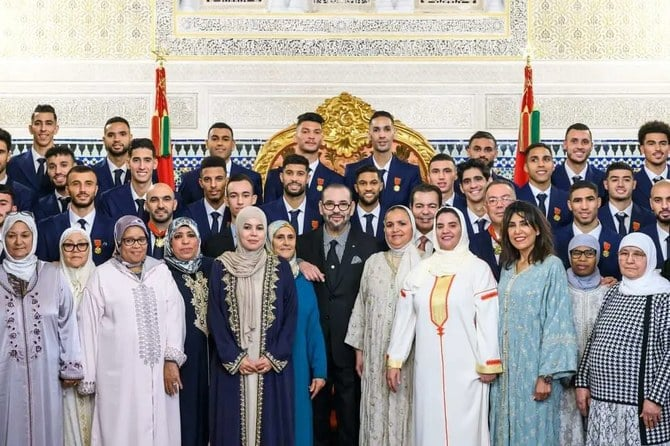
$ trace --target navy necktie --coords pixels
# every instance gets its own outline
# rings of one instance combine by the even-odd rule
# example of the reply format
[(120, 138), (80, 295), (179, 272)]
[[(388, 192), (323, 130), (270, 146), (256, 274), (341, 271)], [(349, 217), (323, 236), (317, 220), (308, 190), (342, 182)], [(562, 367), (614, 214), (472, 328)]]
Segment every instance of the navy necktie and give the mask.
[(664, 179), (662, 176), (657, 176), (653, 178), (653, 182), (654, 184)]
[(211, 233), (215, 234), (219, 232), (219, 221), (220, 213), (216, 211), (214, 211), (210, 214), (212, 218)]
[(664, 259), (664, 260), (668, 260), (668, 258), (670, 258), (668, 254), (670, 254), (670, 236), (669, 236), (665, 238), (666, 244), (666, 255)]
[(618, 222), (618, 233), (620, 237), (623, 237), (627, 235), (627, 230), (625, 220), (627, 216), (624, 212), (619, 212), (615, 214), (615, 216)]
[(365, 233), (370, 234), (368, 235), (374, 236), (374, 229), (372, 223), (372, 222), (374, 218), (374, 214), (365, 214), (364, 217), (366, 220)]
[(576, 175), (572, 177), (573, 184), (576, 183), (580, 182), (582, 179), (581, 175)]
[(289, 211), (290, 217), (290, 223), (296, 231), (296, 234), (300, 234), (299, 230), (298, 217), (300, 210), (299, 209), (295, 210)]
[(386, 169), (379, 169), (379, 174), (382, 180), (382, 184), (383, 182), (386, 187), (386, 180), (385, 176), (387, 171)]
[(82, 218), (77, 221), (80, 225), (81, 229), (85, 231), (86, 229), (86, 224), (87, 224), (86, 220)]
[(546, 205), (545, 202), (547, 198), (547, 194), (543, 193), (538, 193), (540, 194), (537, 194), (538, 203), (538, 207), (543, 215), (546, 217), (547, 213)]
[(68, 208), (68, 204), (70, 203), (71, 199), (70, 197), (59, 197), (58, 200), (60, 204), (61, 209), (61, 213), (62, 213), (66, 212)]
[(40, 158), (37, 160), (39, 164), (36, 174), (40, 181), (42, 181), (42, 180), (46, 174), (45, 163), (46, 163), (46, 159), (44, 158)]
[(121, 178), (123, 174), (123, 170), (119, 168), (118, 168), (114, 170), (114, 185), (117, 186), (123, 185), (122, 184)]
[(476, 223), (478, 227), (478, 233), (482, 233), (485, 231), (486, 219), (482, 218), (481, 218), (477, 220)]
[(142, 219), (144, 219), (144, 209), (145, 199), (140, 198), (136, 199), (135, 200), (137, 206), (137, 216)]

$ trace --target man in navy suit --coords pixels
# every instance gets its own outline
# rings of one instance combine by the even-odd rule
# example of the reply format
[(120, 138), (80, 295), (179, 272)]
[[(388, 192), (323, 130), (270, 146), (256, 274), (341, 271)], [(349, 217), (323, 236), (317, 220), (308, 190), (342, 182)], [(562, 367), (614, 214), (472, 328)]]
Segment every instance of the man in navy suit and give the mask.
[(62, 234), (67, 228), (74, 227), (81, 228), (89, 234), (92, 242), (92, 258), (95, 264), (99, 265), (109, 259), (114, 251), (113, 230), (115, 222), (95, 208), (95, 198), (97, 191), (97, 178), (94, 171), (89, 167), (82, 165), (78, 165), (69, 170), (67, 177), (67, 185), (68, 193), (71, 198), (68, 211), (50, 217), (38, 223), (38, 235), (37, 256), (44, 261), (56, 261), (60, 259), (59, 241)]
[(206, 242), (211, 236), (224, 230), (227, 225), (225, 195), (226, 182), (227, 178), (226, 171), (226, 163), (224, 159), (216, 156), (208, 156), (203, 159), (198, 170), (200, 174), (199, 185), (204, 192), (204, 197), (188, 205), (186, 209), (186, 215), (194, 220), (198, 226), (202, 243)]
[(168, 228), (173, 219), (174, 213), (177, 207), (177, 203), (174, 192), (170, 186), (164, 183), (154, 183), (147, 193), (147, 200), (145, 204), (145, 209), (149, 217), (147, 225), (149, 232), (149, 239), (147, 245), (147, 255), (157, 259), (163, 259), (164, 253), (164, 246), (166, 242), (165, 236)]
[(664, 262), (668, 260), (670, 241), (670, 180), (660, 180), (653, 185), (650, 192), (650, 206), (656, 218), (656, 223), (644, 227), (640, 230), (649, 236), (654, 242), (656, 249), (657, 258), (655, 261), (655, 267), (660, 270), (663, 266)]
[(660, 121), (651, 121), (642, 125), (638, 132), (638, 138), (641, 153), (645, 158), (642, 168), (635, 174), (636, 186), (633, 193), (633, 202), (645, 209), (650, 209), (649, 198), (652, 185), (660, 180), (669, 178), (668, 173), (668, 157), (670, 149), (669, 143), (670, 139), (670, 127), (667, 123)]
[(284, 192), (281, 198), (264, 204), (261, 208), (267, 217), (268, 224), (278, 220), (286, 220), (293, 226), (298, 235), (317, 229), (321, 223), (321, 217), (318, 210), (306, 199), (309, 163), (307, 159), (301, 155), (294, 154), (284, 157), (280, 178), (283, 186)]
[(554, 236), (556, 254), (563, 262), (566, 269), (570, 267), (569, 244), (573, 237), (578, 234), (587, 234), (592, 236), (600, 243), (600, 258), (598, 262), (599, 271), (603, 277), (613, 277), (617, 279), (621, 278), (617, 255), (621, 238), (616, 232), (603, 226), (598, 219), (598, 212), (601, 202), (597, 186), (593, 183), (585, 181), (577, 181), (570, 187), (568, 205), (574, 216), (572, 225), (565, 226), (556, 230)]
[(553, 153), (550, 147), (543, 143), (534, 143), (527, 147), (524, 168), (529, 177), (529, 181), (517, 191), (518, 199), (535, 205), (544, 213), (553, 229), (569, 224), (573, 220), (567, 205), (568, 193), (551, 185), (551, 176), (554, 170), (554, 164)]
[(36, 195), (34, 191), (28, 187), (10, 178), (7, 173), (7, 168), (8, 162), (11, 156), (12, 144), (11, 134), (5, 130), (0, 128), (0, 184), (9, 186), (13, 192), (13, 202), (19, 210), (33, 211), (36, 200)]
[(107, 120), (105, 124), (102, 139), (107, 155), (105, 159), (92, 166), (98, 178), (99, 195), (112, 188), (120, 186), (130, 181), (130, 176), (128, 173), (128, 149), (133, 138), (130, 130), (130, 126), (127, 120), (122, 117), (116, 116)]
[(17, 208), (14, 203), (14, 192), (11, 187), (0, 183), (0, 229), (1, 229), (5, 219), (6, 215), (10, 212), (15, 212)]
[[(498, 154), (497, 141), (495, 137), (490, 132), (484, 131), (476, 131), (470, 138), (466, 150), (469, 159), (479, 159), (488, 165), (491, 175), (491, 180), (503, 179), (508, 180), (495, 172), (495, 162)], [(461, 198), (464, 194), (461, 190), (459, 181), (457, 181), (455, 187), (456, 194)]]
[(356, 176), (355, 191), (359, 198), (356, 206), (356, 210), (351, 219), (351, 226), (367, 234), (377, 238), (381, 242), (385, 242), (384, 225), (384, 219), (386, 210), (381, 207), (379, 200), (383, 185), (379, 171), (373, 166), (362, 166), (357, 172)]
[(29, 131), (33, 137), (32, 149), (11, 158), (7, 167), (7, 171), (10, 177), (34, 191), (38, 198), (50, 192), (52, 188), (46, 173), (46, 160), (45, 155), (47, 150), (54, 146), (54, 138), (59, 129), (55, 109), (50, 105), (37, 105), (32, 114)]
[(589, 127), (581, 123), (575, 123), (567, 128), (563, 145), (566, 154), (566, 158), (565, 162), (557, 167), (552, 175), (552, 184), (556, 187), (565, 191), (569, 190), (571, 185), (580, 181), (589, 181), (595, 184), (598, 188), (600, 198), (604, 197), (606, 193), (603, 183), (605, 173), (589, 164), (589, 157), (593, 148), (592, 135)]
[[(332, 183), (344, 183), (343, 177), (320, 162), (319, 155), (322, 139), (322, 126), (324, 121), (320, 114), (311, 112), (298, 115), (295, 138), (295, 153), (303, 156), (309, 161), (309, 180), (306, 194), (309, 202), (316, 208), (321, 198), (321, 192), (326, 186)], [(280, 178), (281, 168), (275, 168), (268, 172), (265, 183), (264, 196), (265, 203), (276, 200), (283, 196), (283, 188)]]
[(471, 238), (476, 234), (480, 232), (484, 232), (490, 224), (490, 219), (486, 213), (485, 200), (485, 192), (487, 184), (491, 181), (489, 166), (479, 159), (469, 159), (457, 165), (457, 173), (459, 182), (459, 186), (466, 199), (465, 206), (458, 207), (463, 213), (469, 237)]
[(72, 167), (76, 164), (74, 153), (68, 146), (56, 145), (47, 151), (45, 155), (47, 162), (47, 174), (54, 188), (54, 191), (40, 198), (34, 211), (35, 219), (38, 222), (48, 217), (67, 211), (70, 200), (67, 190), (67, 175)]
[(515, 190), (513, 186), (509, 181), (502, 179), (496, 179), (487, 184), (485, 191), (485, 202), (486, 211), (491, 223), (488, 228), (484, 231), (474, 235), (470, 240), (470, 250), (477, 256), (488, 264), (496, 279), (499, 280), (501, 271), (500, 260), (500, 255), (502, 251), (502, 239), (504, 212), (508, 205), (516, 200)]
[(422, 257), (427, 257), (433, 254), (434, 250), (434, 246), (432, 241), (434, 237), (434, 221), (436, 213), (440, 209), (442, 200), (440, 189), (434, 185), (426, 183), (420, 183), (411, 190), (409, 206), (415, 220), (416, 229), (414, 243)]
[(653, 213), (633, 202), (632, 197), (636, 184), (632, 167), (625, 162), (613, 162), (607, 168), (604, 181), (604, 186), (607, 192), (608, 202), (599, 209), (598, 218), (603, 226), (617, 233), (622, 238), (630, 232), (637, 232), (643, 227), (655, 224), (656, 219)]
[(297, 256), (325, 273), (325, 281), (313, 282), (319, 308), (321, 326), (327, 348), (328, 380), (325, 387), (313, 400), (313, 418), (315, 446), (331, 444), (330, 420), (332, 409), (337, 413), (337, 444), (341, 446), (357, 445), (359, 433), (360, 380), (355, 369), (356, 361), (355, 350), (344, 342), (351, 314), (359, 289), (364, 264), (371, 255), (379, 250), (377, 240), (353, 228), (349, 222), (354, 210), (351, 191), (341, 184), (332, 184), (324, 189), (319, 207), (324, 223), (323, 227), (299, 236), (297, 244)]
[(410, 193), (414, 186), (421, 182), (420, 172), (418, 166), (402, 161), (392, 153), (395, 131), (393, 115), (385, 111), (375, 111), (372, 116), (369, 123), (369, 135), (373, 151), (372, 155), (360, 161), (347, 165), (345, 169), (345, 183), (352, 191), (355, 183), (355, 174), (359, 168), (365, 165), (372, 165), (380, 171), (384, 180), (384, 187), (380, 200), (381, 204), (387, 208), (397, 204), (408, 205)]
[(455, 182), (457, 175), (457, 168), (454, 159), (448, 154), (439, 153), (433, 156), (429, 163), (428, 174), (428, 182), (438, 187), (441, 193), (442, 199), (442, 206), (452, 206), (460, 209), (465, 206), (465, 200), (462, 195), (455, 193)]
[[(222, 122), (216, 122), (208, 129), (208, 136), (205, 144), (210, 156), (216, 156), (222, 158), (226, 163), (226, 176), (230, 177), (238, 173), (242, 173), (246, 175), (253, 181), (255, 195), (257, 195), (259, 204), (262, 203), (262, 192), (261, 175), (236, 163), (231, 160), (231, 155), (235, 145), (233, 130), (230, 126)], [(199, 168), (187, 172), (182, 176), (179, 193), (182, 205), (187, 205), (196, 201), (203, 197), (203, 192), (199, 184), (200, 175)]]
[(114, 221), (125, 215), (135, 215), (148, 222), (148, 216), (145, 211), (146, 195), (153, 183), (153, 172), (157, 165), (153, 142), (146, 138), (132, 139), (128, 154), (128, 164), (131, 178), (130, 183), (111, 189), (102, 194), (100, 201), (100, 210), (105, 213)]

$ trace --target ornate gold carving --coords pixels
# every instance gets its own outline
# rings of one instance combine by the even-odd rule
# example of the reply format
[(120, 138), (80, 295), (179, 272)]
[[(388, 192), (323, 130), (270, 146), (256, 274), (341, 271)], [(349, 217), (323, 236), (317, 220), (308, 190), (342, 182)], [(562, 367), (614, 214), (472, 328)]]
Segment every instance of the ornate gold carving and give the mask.
[[(368, 156), (372, 151), (368, 137), (368, 122), (374, 111), (370, 104), (351, 94), (344, 92), (337, 96), (327, 99), (315, 110), (324, 118), (322, 146), (320, 150), (321, 162), (342, 175), (346, 165)], [(395, 123), (396, 131), (394, 142), (394, 151), (399, 158), (418, 165), (424, 179), (427, 174), (427, 166), (435, 151), (426, 138), (397, 119)], [(283, 157), (294, 152), (296, 125), (291, 126), (275, 134), (263, 145), (254, 165), (254, 170), (260, 173), (265, 181), (268, 170), (281, 165)]]

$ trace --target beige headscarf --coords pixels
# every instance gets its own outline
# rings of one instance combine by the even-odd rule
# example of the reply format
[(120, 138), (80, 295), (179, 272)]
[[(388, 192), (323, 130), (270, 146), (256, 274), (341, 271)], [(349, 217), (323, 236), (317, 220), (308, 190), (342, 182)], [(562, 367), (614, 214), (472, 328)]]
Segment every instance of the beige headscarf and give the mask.
[[(84, 288), (89, 277), (95, 269), (95, 265), (92, 259), (92, 253), (93, 247), (89, 236), (83, 229), (74, 227), (66, 229), (61, 236), (59, 244), (60, 254), (60, 268), (66, 278), (75, 299), (76, 305), (80, 302), (83, 295)], [(89, 245), (87, 252), (87, 259), (84, 265), (78, 268), (70, 267), (65, 264), (64, 257), (63, 245), (66, 239), (74, 233), (78, 233), (85, 238)]]
[(267, 232), (267, 220), (264, 213), (257, 207), (249, 206), (240, 211), (236, 220), (236, 230), (238, 243), (235, 251), (224, 253), (219, 257), (228, 272), (237, 278), (236, 295), (240, 313), (240, 322), (243, 334), (241, 347), (245, 348), (250, 340), (250, 333), (256, 329), (256, 315), (257, 309), (255, 303), (262, 292), (264, 268), (267, 260), (267, 253), (264, 243), (255, 251), (249, 251), (242, 246), (241, 239), (241, 232), (246, 222), (251, 219), (256, 219), (262, 222), (265, 233), (260, 236), (263, 241)]

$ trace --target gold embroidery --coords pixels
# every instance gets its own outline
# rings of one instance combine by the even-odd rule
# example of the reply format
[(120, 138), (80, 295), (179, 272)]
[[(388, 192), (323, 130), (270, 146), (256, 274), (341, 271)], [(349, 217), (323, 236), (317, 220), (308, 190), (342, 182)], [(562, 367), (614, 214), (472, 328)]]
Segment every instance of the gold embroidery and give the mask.
[(443, 326), (448, 318), (448, 294), (455, 275), (449, 275), (441, 277), (437, 277), (431, 292), (430, 301), (430, 310), (431, 320), (437, 327), (438, 335), (443, 335), (444, 331)]
[(195, 316), (194, 325), (206, 335), (208, 335), (207, 319), (208, 289), (207, 280), (201, 271), (197, 271), (194, 278), (187, 274), (182, 275), (185, 281), (185, 285), (189, 288), (192, 294), (191, 304), (193, 305), (195, 312)]

